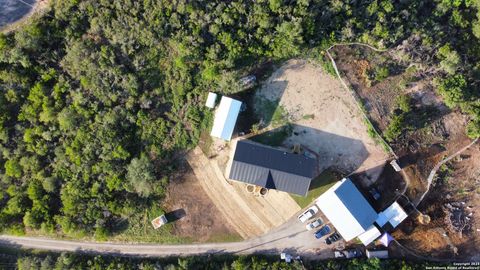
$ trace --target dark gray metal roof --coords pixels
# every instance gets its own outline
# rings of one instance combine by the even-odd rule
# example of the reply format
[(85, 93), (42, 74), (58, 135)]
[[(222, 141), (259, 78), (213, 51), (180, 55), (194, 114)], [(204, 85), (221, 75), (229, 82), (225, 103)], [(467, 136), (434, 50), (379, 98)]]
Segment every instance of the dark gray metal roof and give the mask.
[(361, 225), (363, 229), (367, 230), (373, 223), (377, 219), (378, 215), (369, 203), (356, 187), (350, 179), (347, 179), (334, 191), (337, 196), (357, 221)]
[(307, 194), (310, 185), (311, 179), (315, 177), (317, 173), (316, 166), (317, 161), (313, 159), (300, 154), (294, 154), (246, 140), (240, 140), (237, 144), (229, 176), (230, 179), (236, 180), (264, 187), (271, 189), (275, 189), (304, 196)]

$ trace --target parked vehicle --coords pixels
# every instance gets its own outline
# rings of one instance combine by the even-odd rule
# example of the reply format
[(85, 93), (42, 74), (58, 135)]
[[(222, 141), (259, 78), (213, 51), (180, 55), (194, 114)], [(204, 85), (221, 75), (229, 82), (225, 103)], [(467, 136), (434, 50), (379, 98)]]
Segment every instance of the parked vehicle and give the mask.
[(340, 240), (341, 238), (341, 236), (337, 233), (339, 232), (336, 232), (334, 233), (325, 239), (325, 243), (328, 245), (329, 245)]
[(313, 229), (318, 227), (323, 224), (322, 218), (321, 220), (320, 218), (306, 225), (306, 229), (309, 231)]
[(347, 259), (360, 257), (364, 254), (358, 250), (354, 249), (349, 249), (351, 250), (335, 251), (334, 254), (335, 258), (345, 258)]
[(167, 223), (168, 223), (168, 221), (165, 215), (162, 215), (158, 217), (151, 221), (151, 223), (154, 228), (154, 229), (158, 229), (159, 228)]
[(317, 207), (316, 206), (312, 206), (305, 211), (305, 212), (298, 216), (298, 219), (303, 223), (305, 222), (312, 217), (319, 211)]
[(252, 75), (250, 75), (245, 77), (244, 77), (239, 80), (239, 83), (242, 89), (244, 90), (249, 89), (255, 86), (256, 84), (256, 76)]
[(324, 226), (319, 230), (315, 233), (315, 238), (318, 239), (319, 239), (328, 234), (331, 232), (331, 227), (330, 229), (329, 225), (326, 225)]

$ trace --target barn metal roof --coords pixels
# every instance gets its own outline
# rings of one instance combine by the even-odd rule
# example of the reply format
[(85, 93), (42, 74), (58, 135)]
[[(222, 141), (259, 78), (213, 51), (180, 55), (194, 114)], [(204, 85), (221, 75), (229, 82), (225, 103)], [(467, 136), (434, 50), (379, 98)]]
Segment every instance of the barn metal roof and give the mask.
[(228, 141), (231, 139), (238, 116), (241, 108), (242, 102), (228, 97), (223, 96), (221, 100), (218, 108), (216, 111), (213, 125), (211, 135), (212, 136)]
[(229, 178), (235, 180), (260, 186), (305, 196), (307, 194), (311, 181), (316, 175), (316, 160), (300, 154), (295, 154), (287, 152), (247, 140), (240, 140), (237, 144), (230, 171)]
[(369, 229), (377, 218), (378, 215), (369, 203), (352, 182), (349, 178), (344, 178), (333, 186), (319, 197), (316, 202), (317, 205), (346, 241), (348, 241), (360, 235)]

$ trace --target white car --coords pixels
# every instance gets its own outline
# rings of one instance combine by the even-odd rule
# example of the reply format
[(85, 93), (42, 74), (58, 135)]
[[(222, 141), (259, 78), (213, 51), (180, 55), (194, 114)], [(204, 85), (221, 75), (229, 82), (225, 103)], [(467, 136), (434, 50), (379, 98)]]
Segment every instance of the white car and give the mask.
[(306, 225), (306, 229), (310, 231), (311, 230), (318, 227), (323, 224), (322, 218), (321, 220), (320, 218)]
[(305, 212), (298, 216), (298, 219), (303, 223), (304, 223), (309, 219), (312, 217), (319, 211), (317, 207), (316, 206), (312, 206), (305, 211)]

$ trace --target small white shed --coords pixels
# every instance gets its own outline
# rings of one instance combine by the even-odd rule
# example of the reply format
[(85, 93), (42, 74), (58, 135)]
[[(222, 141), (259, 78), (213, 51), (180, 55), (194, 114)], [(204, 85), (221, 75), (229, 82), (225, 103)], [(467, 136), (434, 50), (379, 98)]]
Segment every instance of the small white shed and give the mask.
[(206, 107), (210, 108), (214, 108), (216, 103), (217, 95), (216, 93), (210, 92), (209, 91), (208, 95), (205, 105)]
[(388, 250), (366, 250), (366, 255), (368, 259), (372, 258), (387, 259), (389, 258), (389, 254)]

